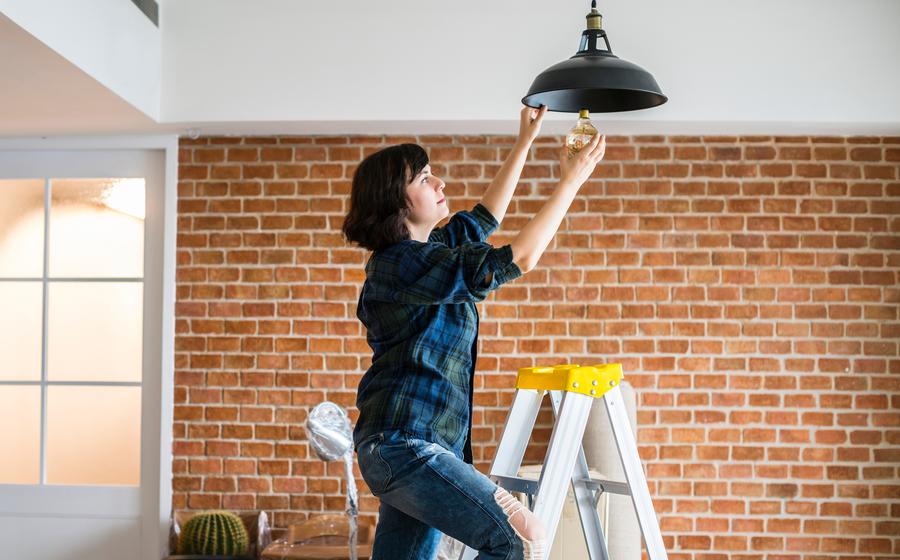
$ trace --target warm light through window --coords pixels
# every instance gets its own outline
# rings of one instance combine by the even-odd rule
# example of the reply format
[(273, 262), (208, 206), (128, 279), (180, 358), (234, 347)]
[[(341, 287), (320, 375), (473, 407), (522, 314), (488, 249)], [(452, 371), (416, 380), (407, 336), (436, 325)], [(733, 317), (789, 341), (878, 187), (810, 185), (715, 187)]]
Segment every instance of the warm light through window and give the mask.
[(111, 181), (109, 185), (105, 187), (101, 195), (102, 202), (108, 207), (141, 220), (145, 219), (145, 196), (144, 179), (116, 179)]

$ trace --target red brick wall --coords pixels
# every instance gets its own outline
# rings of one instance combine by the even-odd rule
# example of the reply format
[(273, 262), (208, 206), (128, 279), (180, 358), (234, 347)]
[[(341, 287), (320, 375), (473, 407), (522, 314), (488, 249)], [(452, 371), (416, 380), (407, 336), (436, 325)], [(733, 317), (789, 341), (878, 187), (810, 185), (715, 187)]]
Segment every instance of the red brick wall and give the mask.
[[(620, 362), (638, 393), (639, 444), (671, 558), (775, 558), (898, 557), (900, 548), (900, 448), (900, 316), (900, 137), (639, 136), (609, 138), (607, 156), (575, 201), (562, 228), (537, 269), (480, 303), (482, 319), (475, 416), (476, 461), (486, 471), (506, 413), (516, 369), (533, 364)], [(488, 136), (422, 136), (418, 137), (221, 137), (182, 141), (179, 181), (174, 491), (176, 508), (265, 509), (279, 528), (319, 511), (344, 509), (342, 465), (321, 463), (307, 446), (304, 425), (309, 407), (328, 398), (352, 410), (356, 386), (371, 357), (354, 311), (366, 253), (346, 246), (339, 235), (354, 165), (365, 155), (392, 142), (417, 141), (429, 150), (435, 172), (446, 180), (451, 211), (473, 207), (505, 156), (512, 138)], [(495, 244), (507, 243), (553, 189), (559, 138), (543, 138), (535, 146)], [(360, 479), (362, 512), (373, 517), (377, 504)], [(541, 446), (532, 447), (530, 458), (540, 458)]]

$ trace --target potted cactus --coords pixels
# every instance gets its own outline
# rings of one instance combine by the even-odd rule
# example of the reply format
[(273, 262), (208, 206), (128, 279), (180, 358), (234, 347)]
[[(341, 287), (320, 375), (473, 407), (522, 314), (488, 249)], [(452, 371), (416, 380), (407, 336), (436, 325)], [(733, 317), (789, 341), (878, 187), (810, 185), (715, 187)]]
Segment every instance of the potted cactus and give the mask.
[(181, 529), (177, 542), (176, 555), (169, 556), (169, 560), (216, 560), (220, 559), (239, 560), (252, 560), (253, 556), (249, 556), (249, 537), (248, 532), (240, 517), (231, 512), (223, 511), (207, 511), (191, 516)]

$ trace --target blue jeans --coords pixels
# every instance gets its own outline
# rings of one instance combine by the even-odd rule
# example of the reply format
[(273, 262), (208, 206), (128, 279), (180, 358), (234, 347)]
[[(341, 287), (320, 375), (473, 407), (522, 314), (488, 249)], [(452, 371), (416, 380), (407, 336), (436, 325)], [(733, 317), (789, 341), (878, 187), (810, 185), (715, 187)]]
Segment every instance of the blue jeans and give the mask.
[(517, 560), (523, 557), (523, 544), (494, 498), (497, 485), (470, 465), (439, 445), (393, 431), (375, 434), (360, 442), (357, 448), (359, 465), (363, 477), (373, 494), (381, 500), (373, 550), (372, 560), (433, 560), (436, 556), (443, 532), (479, 551), (478, 560)]

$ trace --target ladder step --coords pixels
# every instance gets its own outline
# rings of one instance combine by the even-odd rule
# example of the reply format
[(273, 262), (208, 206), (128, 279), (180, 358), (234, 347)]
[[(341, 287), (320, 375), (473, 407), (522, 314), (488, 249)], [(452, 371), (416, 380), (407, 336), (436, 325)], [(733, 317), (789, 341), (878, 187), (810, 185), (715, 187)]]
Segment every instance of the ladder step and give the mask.
[[(500, 486), (511, 492), (519, 492), (533, 496), (537, 494), (540, 488), (539, 480), (519, 477), (512, 477), (496, 475), (489, 477)], [(622, 495), (631, 495), (630, 488), (626, 482), (621, 482), (591, 478), (584, 480), (575, 480), (574, 483), (583, 483), (588, 489), (602, 493), (605, 492)]]
[(526, 478), (491, 475), (490, 478), (500, 486), (510, 492), (519, 492), (533, 496), (537, 494), (540, 487), (538, 480), (530, 479)]
[(587, 487), (595, 491), (630, 496), (632, 493), (627, 483), (622, 482), (594, 479), (592, 478), (585, 481)]

